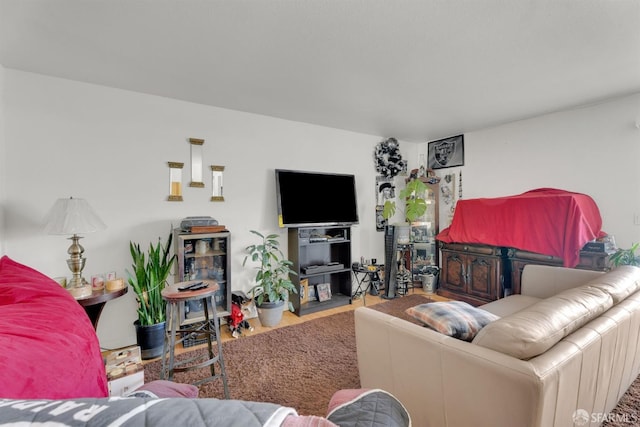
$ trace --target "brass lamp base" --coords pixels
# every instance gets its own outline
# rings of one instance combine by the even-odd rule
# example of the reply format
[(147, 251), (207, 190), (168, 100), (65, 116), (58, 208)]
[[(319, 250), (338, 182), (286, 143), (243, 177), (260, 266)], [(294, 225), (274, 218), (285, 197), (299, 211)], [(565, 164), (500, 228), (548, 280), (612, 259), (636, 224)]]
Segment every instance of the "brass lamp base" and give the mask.
[(68, 290), (75, 299), (80, 299), (92, 295), (92, 286), (86, 282), (82, 276), (82, 271), (85, 265), (86, 259), (82, 257), (84, 249), (79, 243), (80, 236), (74, 234), (70, 239), (72, 243), (67, 252), (71, 256), (67, 261), (68, 266), (71, 271), (73, 276), (70, 281), (68, 286)]

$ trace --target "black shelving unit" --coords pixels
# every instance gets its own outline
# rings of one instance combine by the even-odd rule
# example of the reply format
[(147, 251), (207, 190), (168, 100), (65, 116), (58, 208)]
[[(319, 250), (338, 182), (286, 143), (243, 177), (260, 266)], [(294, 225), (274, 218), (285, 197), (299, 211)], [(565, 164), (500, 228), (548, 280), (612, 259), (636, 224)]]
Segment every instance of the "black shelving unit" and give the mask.
[[(347, 226), (324, 226), (322, 227), (311, 227), (289, 228), (288, 233), (288, 257), (293, 263), (293, 269), (299, 275), (291, 277), (298, 290), (298, 294), (290, 294), (290, 300), (294, 307), (295, 313), (299, 316), (352, 303), (351, 250), (351, 228)], [(331, 299), (319, 302), (316, 290), (320, 284), (328, 284), (331, 291)]]

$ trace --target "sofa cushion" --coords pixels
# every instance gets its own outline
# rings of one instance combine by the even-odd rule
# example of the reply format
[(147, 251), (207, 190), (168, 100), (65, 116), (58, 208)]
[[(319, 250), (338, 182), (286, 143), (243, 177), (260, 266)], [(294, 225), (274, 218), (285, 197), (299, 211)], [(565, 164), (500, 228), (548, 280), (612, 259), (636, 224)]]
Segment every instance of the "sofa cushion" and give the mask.
[(528, 295), (514, 294), (507, 297), (499, 299), (483, 305), (480, 308), (501, 317), (507, 316), (522, 310), (540, 301), (542, 299)]
[(499, 319), (499, 317), (487, 311), (474, 307), (466, 302), (458, 301), (447, 301), (445, 302), (432, 302), (408, 308), (405, 312), (427, 326), (441, 333), (449, 336), (467, 341), (471, 341), (484, 326), (493, 321)]
[(614, 306), (639, 289), (640, 289), (640, 281), (638, 273), (639, 267), (624, 265), (616, 268), (608, 273), (590, 281), (588, 285), (601, 289), (611, 295)]
[(601, 289), (588, 285), (570, 289), (536, 303), (525, 309), (491, 323), (481, 330), (474, 339), (472, 343), (488, 348), (525, 360), (545, 352), (563, 338), (608, 309), (614, 304), (610, 295)]

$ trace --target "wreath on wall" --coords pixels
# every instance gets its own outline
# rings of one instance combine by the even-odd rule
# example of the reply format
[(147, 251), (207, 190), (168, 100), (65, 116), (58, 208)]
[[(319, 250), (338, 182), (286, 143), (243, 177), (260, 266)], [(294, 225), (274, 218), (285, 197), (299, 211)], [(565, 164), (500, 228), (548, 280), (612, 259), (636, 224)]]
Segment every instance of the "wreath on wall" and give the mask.
[(407, 164), (402, 158), (399, 148), (399, 142), (394, 138), (389, 138), (384, 141), (379, 143), (376, 147), (374, 154), (376, 171), (382, 175), (391, 178), (396, 176), (402, 171), (406, 170)]

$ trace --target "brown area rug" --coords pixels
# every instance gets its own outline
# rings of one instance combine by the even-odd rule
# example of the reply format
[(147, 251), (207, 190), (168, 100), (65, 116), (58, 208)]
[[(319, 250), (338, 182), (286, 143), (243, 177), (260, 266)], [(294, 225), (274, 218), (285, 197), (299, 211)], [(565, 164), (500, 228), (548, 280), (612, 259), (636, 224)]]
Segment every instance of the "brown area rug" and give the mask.
[(631, 385), (630, 387), (618, 403), (618, 404), (610, 414), (603, 414), (607, 417), (602, 426), (613, 427), (627, 427), (640, 425), (640, 377), (638, 377)]
[[(222, 343), (230, 392), (232, 399), (269, 402), (295, 408), (300, 415), (325, 416), (330, 399), (337, 390), (360, 387), (356, 355), (354, 317), (353, 310), (255, 335), (240, 338)], [(623, 419), (640, 420), (640, 380), (636, 380), (621, 400), (617, 408), (612, 412), (611, 419), (615, 419), (618, 414), (626, 414), (621, 422), (611, 422), (603, 424), (612, 427), (630, 426)], [(407, 308), (430, 301), (426, 296), (416, 294), (402, 297), (367, 307), (413, 322), (403, 311)], [(223, 394), (220, 380), (200, 386), (200, 397), (222, 398)], [(197, 370), (186, 373), (177, 373), (174, 380), (180, 382), (192, 382), (206, 375), (207, 370)], [(145, 381), (159, 379), (161, 367), (160, 360), (145, 365)], [(178, 359), (192, 356), (207, 350), (202, 349), (180, 355)]]
[[(271, 402), (294, 408), (302, 415), (326, 416), (328, 402), (337, 390), (360, 387), (356, 355), (354, 317), (353, 310), (255, 335), (243, 337), (222, 344), (231, 399)], [(405, 308), (429, 301), (426, 297), (419, 295), (409, 295), (369, 307), (401, 317)], [(200, 397), (223, 398), (221, 380), (200, 385)], [(196, 370), (185, 373), (176, 373), (174, 380), (180, 382), (192, 382), (207, 374), (207, 370)], [(145, 365), (145, 378), (147, 382), (160, 378), (161, 360)], [(180, 355), (179, 359), (194, 357), (195, 352), (204, 354), (206, 350), (200, 349)]]

